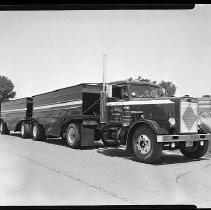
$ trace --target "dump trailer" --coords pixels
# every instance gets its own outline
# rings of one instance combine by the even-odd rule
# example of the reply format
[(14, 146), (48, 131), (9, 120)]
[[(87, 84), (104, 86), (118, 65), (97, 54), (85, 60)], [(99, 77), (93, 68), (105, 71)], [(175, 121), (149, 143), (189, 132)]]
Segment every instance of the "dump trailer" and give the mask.
[(81, 84), (74, 86), (61, 89), (46, 93), (33, 96), (33, 118), (31, 122), (32, 126), (32, 136), (34, 140), (41, 140), (47, 136), (49, 137), (53, 136), (56, 137), (60, 137), (66, 139), (69, 146), (73, 148), (78, 148), (81, 146), (90, 146), (94, 145), (94, 140), (99, 140), (100, 126), (100, 93), (103, 85), (97, 84), (87, 84)]
[(94, 145), (94, 141), (102, 140), (105, 146), (109, 146), (126, 145), (126, 150), (132, 154), (138, 161), (146, 163), (154, 163), (158, 161), (162, 154), (162, 150), (174, 150), (179, 149), (183, 155), (189, 158), (197, 159), (206, 154), (211, 138), (210, 130), (205, 130), (201, 123), (199, 112), (199, 100), (188, 95), (181, 97), (163, 97), (162, 87), (153, 83), (146, 82), (138, 80), (122, 80), (106, 83), (85, 83), (33, 96), (33, 112), (31, 118), (20, 118), (12, 127), (11, 119), (11, 115), (5, 115), (5, 108), (12, 110), (7, 104), (4, 104), (2, 123), (8, 129), (19, 130), (22, 123), (23, 130), (30, 127), (31, 136), (35, 140), (41, 140), (47, 137), (60, 137), (65, 140), (70, 148), (77, 148)]
[(11, 130), (12, 131), (21, 131), (21, 134), (23, 138), (29, 137), (30, 135), (30, 128), (28, 125), (30, 124), (32, 115), (33, 105), (32, 97), (25, 97), (27, 98), (23, 98), (9, 101), (1, 104), (1, 108), (0, 125), (0, 130), (1, 134), (9, 134)]

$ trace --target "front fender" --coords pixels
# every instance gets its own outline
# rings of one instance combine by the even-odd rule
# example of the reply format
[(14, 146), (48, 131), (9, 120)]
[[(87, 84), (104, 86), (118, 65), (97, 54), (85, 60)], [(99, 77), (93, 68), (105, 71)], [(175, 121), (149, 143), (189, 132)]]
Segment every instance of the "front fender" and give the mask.
[(210, 133), (211, 133), (211, 129), (210, 125), (208, 125), (204, 123), (200, 124), (202, 125), (198, 125), (198, 129), (200, 133), (205, 133), (203, 134)]
[(144, 125), (149, 127), (150, 128), (154, 131), (156, 135), (169, 134), (168, 131), (163, 128), (160, 127), (157, 122), (153, 121), (154, 120), (143, 119), (141, 120), (140, 120), (131, 125), (127, 133), (126, 142), (126, 147), (127, 151), (132, 152), (132, 140), (131, 142), (132, 136), (133, 134), (136, 129), (137, 128)]

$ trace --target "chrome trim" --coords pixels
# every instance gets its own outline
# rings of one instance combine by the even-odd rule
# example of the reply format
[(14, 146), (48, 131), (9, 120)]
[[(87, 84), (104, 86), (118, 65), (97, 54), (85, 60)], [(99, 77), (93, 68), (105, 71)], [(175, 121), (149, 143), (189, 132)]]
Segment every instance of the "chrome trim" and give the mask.
[[(82, 100), (74, 100), (76, 101), (71, 101), (63, 103), (57, 103), (53, 104), (45, 105), (38, 106), (34, 105), (33, 110), (38, 110), (42, 109), (55, 108), (53, 107), (61, 108), (66, 106), (77, 105), (82, 105)], [(71, 106), (70, 108), (72, 108)]]
[(198, 134), (182, 135), (157, 135), (157, 142), (171, 142), (188, 141), (194, 141), (207, 140), (211, 140), (211, 134), (209, 133), (207, 134)]
[(109, 102), (108, 101), (107, 106), (117, 106), (124, 105), (122, 106), (136, 105), (140, 105), (155, 104), (173, 104), (175, 103), (168, 99), (155, 100), (157, 99), (152, 99), (150, 100), (145, 100), (129, 101), (125, 101)]

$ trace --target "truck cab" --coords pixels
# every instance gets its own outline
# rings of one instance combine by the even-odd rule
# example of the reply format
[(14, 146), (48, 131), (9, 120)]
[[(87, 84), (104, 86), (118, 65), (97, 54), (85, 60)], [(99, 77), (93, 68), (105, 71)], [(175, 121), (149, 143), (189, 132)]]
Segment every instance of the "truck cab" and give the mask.
[(125, 80), (108, 83), (106, 91), (107, 95), (105, 114), (106, 118), (102, 134), (102, 139), (105, 145), (115, 145), (122, 144), (127, 146), (128, 151), (132, 152), (140, 162), (151, 163), (157, 161), (160, 157), (163, 149), (167, 149), (171, 150), (179, 148), (182, 154), (190, 158), (198, 158), (202, 156), (207, 152), (209, 141), (211, 137), (210, 133), (206, 133), (200, 126), (200, 122), (198, 116), (198, 100), (189, 96), (179, 97), (165, 97), (164, 92), (160, 86), (156, 84), (137, 80)]

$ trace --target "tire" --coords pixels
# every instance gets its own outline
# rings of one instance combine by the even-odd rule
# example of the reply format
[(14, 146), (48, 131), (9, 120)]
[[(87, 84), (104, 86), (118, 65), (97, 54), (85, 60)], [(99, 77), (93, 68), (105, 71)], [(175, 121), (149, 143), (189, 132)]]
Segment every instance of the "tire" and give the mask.
[(66, 142), (69, 147), (76, 149), (81, 147), (81, 140), (80, 129), (80, 125), (76, 123), (72, 123), (74, 124), (69, 124), (69, 125), (66, 131)]
[(154, 163), (158, 161), (162, 153), (163, 146), (162, 144), (157, 142), (157, 138), (155, 132), (150, 128), (146, 126), (140, 126), (142, 127), (138, 127), (135, 131), (132, 138), (132, 145), (133, 153), (135, 157), (139, 162), (148, 163)]
[(6, 123), (2, 122), (0, 124), (0, 133), (3, 135), (9, 135), (10, 133), (10, 132), (7, 127)]
[(34, 125), (33, 123), (32, 132), (32, 136), (33, 140), (38, 141), (43, 140), (45, 138), (45, 134), (43, 126), (37, 123), (35, 123)]
[(21, 134), (22, 138), (25, 138), (23, 139), (28, 138), (30, 137), (30, 124), (26, 123), (23, 122), (21, 125)]
[(208, 150), (209, 145), (209, 141), (204, 141), (204, 145), (202, 146), (201, 147), (200, 142), (195, 142), (193, 143), (193, 147), (187, 147), (185, 146), (185, 142), (182, 142), (181, 147), (180, 145), (180, 150), (182, 154), (186, 157), (193, 159), (198, 159), (203, 156), (205, 155), (205, 154)]
[(102, 135), (102, 141), (104, 145), (104, 146), (113, 147), (120, 145), (120, 143), (116, 140), (111, 139), (110, 134), (109, 132), (104, 132)]

